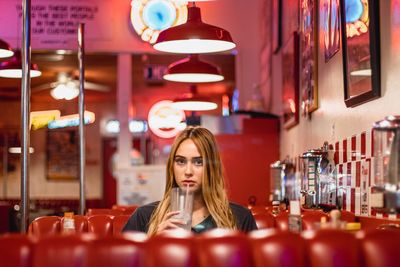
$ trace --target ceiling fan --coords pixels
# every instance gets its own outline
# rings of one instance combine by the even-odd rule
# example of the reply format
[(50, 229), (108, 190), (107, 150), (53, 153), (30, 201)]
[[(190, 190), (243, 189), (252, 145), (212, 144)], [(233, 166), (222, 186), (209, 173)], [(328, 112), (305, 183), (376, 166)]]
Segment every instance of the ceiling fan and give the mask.
[[(58, 100), (62, 99), (71, 100), (79, 95), (79, 82), (78, 78), (74, 77), (73, 75), (66, 72), (60, 72), (57, 76), (57, 81), (55, 82), (47, 83), (36, 86), (32, 88), (32, 92), (46, 90), (50, 89), (50, 93), (52, 97)], [(84, 86), (84, 90), (90, 90), (104, 92), (108, 92), (112, 89), (108, 86), (96, 83), (85, 81)]]

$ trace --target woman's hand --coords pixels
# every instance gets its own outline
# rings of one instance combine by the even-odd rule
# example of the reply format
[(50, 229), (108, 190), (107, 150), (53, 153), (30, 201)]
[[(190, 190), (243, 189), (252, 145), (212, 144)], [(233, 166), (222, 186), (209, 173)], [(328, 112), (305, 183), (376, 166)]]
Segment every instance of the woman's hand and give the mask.
[(164, 221), (159, 224), (157, 230), (157, 234), (158, 234), (166, 230), (174, 229), (179, 228), (186, 223), (185, 222), (185, 221), (181, 219), (171, 218), (174, 216), (180, 213), (180, 211), (171, 211), (173, 212), (168, 212)]

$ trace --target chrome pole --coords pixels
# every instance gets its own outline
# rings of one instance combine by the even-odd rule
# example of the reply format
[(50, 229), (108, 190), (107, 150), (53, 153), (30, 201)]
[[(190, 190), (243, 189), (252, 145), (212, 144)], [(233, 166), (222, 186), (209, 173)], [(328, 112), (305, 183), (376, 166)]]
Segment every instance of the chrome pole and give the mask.
[(78, 53), (79, 67), (79, 76), (80, 80), (79, 93), (79, 137), (80, 143), (79, 141), (80, 149), (80, 171), (79, 175), (80, 187), (80, 201), (79, 214), (84, 215), (86, 210), (85, 203), (85, 146), (84, 123), (84, 82), (85, 78), (84, 76), (85, 72), (84, 61), (84, 24), (80, 22), (78, 30), (78, 43), (79, 49)]
[(30, 136), (29, 128), (30, 122), (30, 64), (31, 50), (30, 43), (31, 37), (30, 35), (31, 31), (30, 27), (31, 15), (31, 0), (23, 0), (22, 6), (23, 10), (23, 21), (22, 56), (22, 69), (21, 92), (21, 216), (21, 222), (20, 229), (21, 233), (26, 233), (29, 223), (29, 158)]

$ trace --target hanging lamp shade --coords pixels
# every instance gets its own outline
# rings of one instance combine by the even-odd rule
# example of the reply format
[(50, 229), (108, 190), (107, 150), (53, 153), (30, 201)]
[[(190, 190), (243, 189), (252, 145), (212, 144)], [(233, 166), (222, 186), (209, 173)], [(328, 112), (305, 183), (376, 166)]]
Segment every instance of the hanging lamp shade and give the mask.
[(172, 27), (160, 32), (156, 42), (153, 47), (157, 50), (165, 52), (189, 54), (210, 53), (220, 52), (230, 50), (236, 47), (229, 32), (221, 28), (211, 25), (202, 22), (201, 17), (200, 8), (193, 6), (188, 6), (188, 15), (187, 22), (178, 26)]
[(221, 81), (224, 79), (219, 68), (207, 62), (203, 61), (199, 59), (198, 55), (191, 55), (186, 58), (173, 63), (168, 66), (167, 73), (163, 77), (165, 80), (177, 82), (199, 83), (210, 82), (216, 82)]
[[(22, 78), (22, 68), (21, 53), (18, 49), (14, 54), (14, 56), (8, 60), (1, 63), (0, 64), (0, 77), (9, 78)], [(31, 78), (37, 77), (41, 75), (41, 71), (38, 70), (38, 66), (35, 64), (31, 64), (30, 77), (33, 77)]]
[(213, 110), (217, 108), (218, 106), (217, 104), (213, 102), (208, 98), (199, 96), (197, 92), (197, 86), (195, 85), (191, 85), (190, 89), (190, 93), (181, 97), (175, 99), (172, 104), (172, 107), (177, 109), (189, 111), (200, 111)]
[(0, 39), (0, 58), (6, 58), (10, 57), (14, 55), (14, 53), (9, 45), (9, 44), (4, 41)]

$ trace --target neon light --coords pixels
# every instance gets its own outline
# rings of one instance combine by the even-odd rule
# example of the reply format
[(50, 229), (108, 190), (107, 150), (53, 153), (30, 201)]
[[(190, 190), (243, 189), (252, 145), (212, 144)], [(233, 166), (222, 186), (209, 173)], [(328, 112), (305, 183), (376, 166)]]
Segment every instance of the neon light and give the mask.
[[(148, 129), (147, 122), (144, 120), (132, 120), (130, 121), (129, 122), (129, 129), (131, 133), (144, 133), (148, 131)], [(105, 128), (108, 133), (113, 133), (115, 134), (120, 132), (120, 124), (118, 120), (109, 120), (106, 124)]]
[(31, 128), (32, 130), (36, 130), (47, 127), (48, 123), (59, 118), (61, 114), (59, 110), (46, 110), (44, 111), (35, 111), (30, 113)]
[(168, 100), (164, 100), (156, 103), (151, 108), (148, 115), (148, 124), (151, 131), (157, 136), (163, 138), (171, 138), (175, 136), (183, 128), (182, 122), (185, 121), (185, 114), (183, 110), (174, 109), (172, 106), (172, 101)]
[[(79, 114), (75, 114), (71, 115), (63, 116), (56, 120), (51, 121), (47, 124), (49, 129), (53, 129), (69, 127), (78, 126), (79, 124)], [(95, 115), (94, 113), (89, 111), (85, 111), (84, 114), (84, 124), (90, 124), (94, 122), (95, 120)]]

